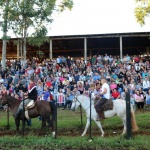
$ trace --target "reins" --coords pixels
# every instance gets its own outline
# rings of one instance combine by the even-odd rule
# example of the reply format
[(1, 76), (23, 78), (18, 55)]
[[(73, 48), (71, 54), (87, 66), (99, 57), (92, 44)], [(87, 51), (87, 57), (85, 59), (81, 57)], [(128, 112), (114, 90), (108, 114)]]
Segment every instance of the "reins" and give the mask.
[[(90, 105), (85, 109), (85, 111), (89, 109), (90, 107), (91, 106), (92, 106), (93, 103), (94, 105), (94, 102), (92, 102), (91, 105)], [(78, 97), (75, 97), (76, 100), (74, 101), (78, 101), (80, 105), (81, 107), (81, 105), (80, 101), (76, 98)], [(76, 104), (75, 102), (75, 106), (76, 108)]]

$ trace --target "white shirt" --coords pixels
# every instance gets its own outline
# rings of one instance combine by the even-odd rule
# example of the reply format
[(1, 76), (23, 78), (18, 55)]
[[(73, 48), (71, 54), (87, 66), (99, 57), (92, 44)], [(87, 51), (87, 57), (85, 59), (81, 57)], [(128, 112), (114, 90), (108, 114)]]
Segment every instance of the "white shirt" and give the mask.
[(104, 98), (109, 99), (110, 99), (110, 88), (108, 84), (106, 83), (105, 82), (102, 86), (101, 91), (102, 94), (104, 91), (105, 87), (107, 90), (108, 91), (104, 94), (103, 94)]
[(0, 83), (4, 83), (4, 79), (0, 79)]
[(150, 82), (147, 80), (148, 81), (144, 80), (143, 83), (143, 89), (149, 88), (150, 86)]

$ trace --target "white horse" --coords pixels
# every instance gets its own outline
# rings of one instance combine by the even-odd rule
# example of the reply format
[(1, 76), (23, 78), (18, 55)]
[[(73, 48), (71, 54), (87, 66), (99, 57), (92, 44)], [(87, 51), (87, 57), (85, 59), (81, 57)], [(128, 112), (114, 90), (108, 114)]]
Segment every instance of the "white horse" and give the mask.
[[(104, 111), (104, 114), (105, 118), (109, 118), (114, 116), (117, 115), (122, 119), (124, 127), (122, 135), (126, 133), (126, 103), (125, 101), (121, 99), (118, 99), (113, 101), (113, 110)], [(87, 121), (84, 132), (83, 132), (81, 136), (83, 136), (85, 135), (90, 124), (90, 98), (84, 95), (78, 95), (80, 96), (75, 96), (75, 97), (72, 103), (71, 109), (74, 110), (76, 110), (80, 104), (82, 108), (86, 111)], [(90, 95), (92, 95), (91, 110), (91, 119), (93, 119), (96, 123), (100, 130), (102, 134), (101, 133), (102, 138), (104, 136), (104, 132), (101, 125), (100, 121), (97, 121), (98, 115), (94, 107), (94, 103), (93, 99), (95, 98), (93, 94)], [(131, 107), (131, 117), (132, 127), (132, 131), (137, 131), (138, 129), (135, 118), (134, 112), (132, 106)]]

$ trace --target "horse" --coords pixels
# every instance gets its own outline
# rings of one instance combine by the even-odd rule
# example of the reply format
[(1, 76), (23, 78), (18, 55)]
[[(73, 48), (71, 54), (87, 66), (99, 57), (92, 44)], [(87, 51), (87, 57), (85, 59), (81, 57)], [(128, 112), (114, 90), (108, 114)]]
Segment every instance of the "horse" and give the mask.
[[(51, 127), (52, 129), (52, 135), (55, 136), (55, 130), (54, 123), (56, 116), (56, 111), (57, 107), (56, 106), (53, 102), (50, 102), (42, 100), (41, 101), (37, 101), (35, 102), (35, 106), (32, 108), (28, 109), (28, 114), (29, 118), (35, 118), (39, 116), (42, 116), (42, 124), (41, 129), (42, 129), (46, 126), (46, 122), (48, 123), (48, 127)], [(23, 120), (23, 111), (21, 116), (20, 114), (20, 117), (16, 118), (15, 117), (15, 115), (21, 102), (21, 101), (13, 97), (8, 95), (5, 95), (1, 97), (1, 103), (3, 106), (7, 104), (10, 108), (15, 119), (16, 128), (17, 132), (19, 130), (20, 122), (20, 120)], [(50, 120), (50, 115), (52, 115), (52, 120)]]
[[(117, 99), (113, 101), (113, 109), (111, 110), (104, 111), (104, 114), (105, 118), (109, 118), (114, 116), (117, 115), (122, 119), (124, 127), (122, 134), (123, 136), (126, 132), (126, 102), (124, 100), (120, 99)], [(83, 136), (85, 135), (90, 124), (90, 98), (84, 95), (77, 95), (79, 96), (75, 96), (73, 101), (72, 102), (71, 110), (76, 110), (81, 104), (81, 107), (85, 110), (87, 119), (86, 125), (84, 131), (81, 136)], [(100, 121), (97, 120), (98, 116), (97, 112), (96, 111), (94, 105), (94, 101), (95, 97), (92, 93), (91, 96), (91, 119), (93, 119), (99, 128), (102, 134), (101, 133), (102, 138), (104, 136), (104, 132), (101, 125)], [(131, 117), (132, 131), (137, 131), (138, 129), (135, 118), (134, 111), (131, 105)]]

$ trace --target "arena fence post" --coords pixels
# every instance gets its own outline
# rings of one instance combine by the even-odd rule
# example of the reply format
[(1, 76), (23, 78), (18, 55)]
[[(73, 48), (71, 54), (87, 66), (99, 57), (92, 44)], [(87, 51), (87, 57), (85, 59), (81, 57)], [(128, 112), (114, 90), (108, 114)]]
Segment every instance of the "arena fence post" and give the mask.
[(81, 120), (81, 132), (82, 134), (83, 125), (83, 121), (82, 112), (82, 108), (80, 104), (80, 108)]
[(131, 139), (132, 135), (131, 134), (131, 109), (130, 98), (130, 94), (128, 91), (126, 94), (126, 120), (127, 132), (126, 139)]
[(9, 107), (8, 104), (6, 109), (7, 111), (7, 128), (9, 131), (10, 126), (9, 121)]
[(54, 126), (55, 130), (55, 139), (57, 139), (57, 96), (55, 96), (55, 100), (56, 108), (56, 113), (55, 124), (55, 128)]
[(24, 102), (24, 94), (23, 97), (23, 109), (22, 113), (23, 111), (22, 116), (22, 137), (24, 137), (25, 124), (25, 110), (24, 105), (25, 107)]
[(91, 100), (91, 91), (90, 93), (90, 132), (89, 130), (90, 136), (90, 140), (92, 140), (92, 136), (91, 129), (92, 125), (91, 124), (91, 103), (92, 105)]

